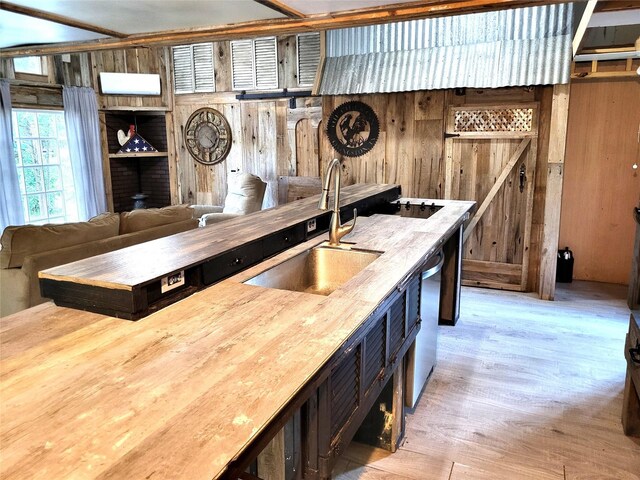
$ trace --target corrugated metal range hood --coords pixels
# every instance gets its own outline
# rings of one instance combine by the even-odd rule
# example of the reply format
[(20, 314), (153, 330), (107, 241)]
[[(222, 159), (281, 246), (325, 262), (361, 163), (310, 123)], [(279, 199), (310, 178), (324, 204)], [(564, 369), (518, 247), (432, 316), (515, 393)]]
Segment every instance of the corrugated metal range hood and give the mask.
[(318, 93), (325, 95), (379, 93), (464, 87), (480, 88), (569, 83), (572, 55), (573, 5), (568, 3), (447, 17), (436, 18), (327, 31), (326, 54)]

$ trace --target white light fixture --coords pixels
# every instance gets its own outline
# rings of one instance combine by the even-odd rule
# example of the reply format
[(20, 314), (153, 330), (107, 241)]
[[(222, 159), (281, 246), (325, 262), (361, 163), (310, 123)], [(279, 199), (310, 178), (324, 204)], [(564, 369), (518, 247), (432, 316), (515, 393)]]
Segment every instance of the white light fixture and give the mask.
[(99, 72), (102, 94), (129, 95), (160, 95), (161, 91), (160, 82), (160, 76), (157, 74), (143, 74), (117, 73)]

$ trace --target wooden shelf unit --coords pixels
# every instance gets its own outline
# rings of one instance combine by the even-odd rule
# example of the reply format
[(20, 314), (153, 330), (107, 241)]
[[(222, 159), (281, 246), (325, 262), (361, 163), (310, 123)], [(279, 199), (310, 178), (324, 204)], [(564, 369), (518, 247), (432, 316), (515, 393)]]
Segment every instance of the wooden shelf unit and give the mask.
[[(167, 122), (171, 115), (163, 109), (133, 108), (122, 108), (102, 110), (100, 114), (102, 133), (103, 169), (105, 176), (105, 187), (107, 195), (108, 209), (115, 212), (127, 211), (133, 209), (133, 195), (140, 193), (148, 194), (147, 207), (162, 207), (172, 204), (171, 180), (170, 176)], [(117, 130), (128, 131), (130, 125), (136, 125), (136, 132), (158, 151), (152, 152), (117, 153), (121, 147), (117, 138)]]
[(110, 153), (108, 158), (144, 158), (163, 157), (167, 157), (169, 152), (163, 151), (158, 151), (156, 152), (146, 152), (124, 153), (121, 154), (117, 153)]

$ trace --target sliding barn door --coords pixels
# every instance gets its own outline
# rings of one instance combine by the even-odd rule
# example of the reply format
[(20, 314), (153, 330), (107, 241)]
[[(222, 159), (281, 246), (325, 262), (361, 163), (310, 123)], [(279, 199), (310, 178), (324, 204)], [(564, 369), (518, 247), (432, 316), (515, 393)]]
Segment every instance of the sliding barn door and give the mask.
[(449, 107), (445, 138), (446, 167), (445, 198), (477, 201), (477, 210), (466, 226), (463, 250), (463, 284), (502, 289), (524, 291), (526, 287), (536, 160), (538, 105), (531, 103), (518, 105), (468, 106)]

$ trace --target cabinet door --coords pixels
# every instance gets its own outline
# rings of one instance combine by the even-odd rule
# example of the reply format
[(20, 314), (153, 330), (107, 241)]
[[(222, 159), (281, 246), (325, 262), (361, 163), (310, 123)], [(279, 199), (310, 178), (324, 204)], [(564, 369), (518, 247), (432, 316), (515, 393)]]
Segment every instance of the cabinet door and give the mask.
[(407, 333), (406, 324), (406, 295), (404, 291), (391, 305), (389, 309), (389, 363), (394, 363), (395, 357), (397, 353), (402, 345)]
[(332, 370), (330, 381), (331, 387), (330, 399), (331, 411), (331, 438), (335, 438), (357, 408), (360, 402), (360, 358), (361, 346), (359, 345), (349, 354), (343, 359), (341, 363)]
[(420, 320), (420, 304), (421, 300), (420, 293), (420, 283), (421, 279), (420, 275), (416, 275), (409, 283), (407, 287), (407, 299), (406, 303), (407, 307), (407, 332), (411, 331)]
[(364, 344), (363, 363), (364, 363), (363, 386), (365, 392), (368, 392), (370, 388), (381, 381), (384, 375), (384, 371), (386, 364), (387, 319), (386, 313), (376, 321), (374, 326), (365, 337)]

